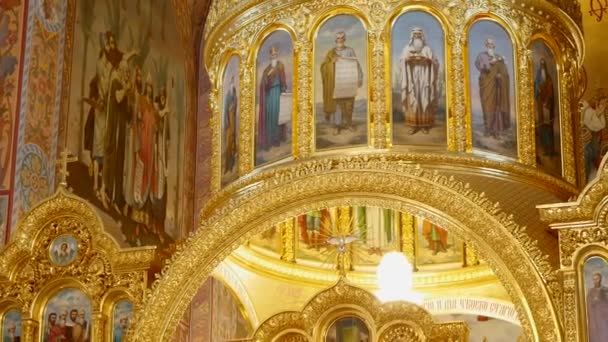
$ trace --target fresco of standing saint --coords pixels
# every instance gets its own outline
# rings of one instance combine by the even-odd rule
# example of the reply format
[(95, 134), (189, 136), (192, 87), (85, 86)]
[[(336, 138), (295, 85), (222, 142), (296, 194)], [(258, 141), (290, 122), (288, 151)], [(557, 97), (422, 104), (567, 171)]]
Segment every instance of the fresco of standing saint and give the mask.
[(541, 41), (536, 40), (531, 44), (534, 79), (534, 97), (536, 125), (536, 161), (538, 167), (556, 176), (562, 176), (561, 157), (561, 144), (558, 77), (556, 64), (554, 56), (551, 50)]
[(367, 140), (368, 87), (367, 68), (367, 35), (364, 27), (360, 20), (351, 15), (338, 15), (328, 20), (320, 27), (315, 40), (315, 54), (314, 58), (315, 76), (315, 97), (316, 149), (323, 149), (365, 144)]
[[(184, 65), (187, 58), (179, 41), (171, 38), (177, 36), (175, 12), (168, 2), (99, 0), (95, 1), (81, 1), (75, 9), (74, 27), (65, 29), (74, 33), (70, 70), (72, 86), (66, 89), (67, 112), (61, 120), (66, 122), (66, 146), (78, 160), (68, 165), (69, 175), (67, 181), (74, 193), (90, 202), (99, 214), (105, 228), (123, 247), (154, 245), (162, 249), (167, 247), (183, 234), (183, 191), (188, 185), (191, 171), (182, 168), (193, 155), (186, 150), (186, 142), (194, 139), (197, 129), (186, 123), (188, 96)], [(44, 8), (45, 25), (51, 27), (62, 18), (56, 18), (52, 11), (60, 1), (43, 1), (50, 4)]]
[(257, 112), (256, 123), (256, 137), (255, 162), (256, 166), (281, 159), (290, 155), (291, 151), (293, 112), (293, 44), (289, 33), (283, 30), (277, 30), (264, 39), (257, 56), (256, 71), (258, 87), (256, 93)]
[(392, 30), (392, 47), (391, 54), (393, 82), (392, 88), (393, 128), (393, 140), (395, 144), (441, 145), (445, 146), (447, 141), (446, 122), (445, 70), (444, 66), (445, 56), (444, 33), (439, 23), (432, 15), (419, 11), (413, 11), (402, 15), (394, 22)]
[(468, 37), (469, 49), (469, 68), (473, 139), (473, 147), (476, 148), (510, 157), (517, 157), (516, 117), (514, 80), (514, 59), (512, 42), (507, 32), (500, 25), (488, 20), (480, 20), (471, 27)]
[(223, 79), (222, 100), (222, 125), (221, 130), (222, 134), (221, 151), (221, 184), (224, 185), (234, 180), (238, 177), (238, 121), (240, 108), (239, 103), (239, 61), (238, 57), (234, 56), (230, 58), (224, 72)]

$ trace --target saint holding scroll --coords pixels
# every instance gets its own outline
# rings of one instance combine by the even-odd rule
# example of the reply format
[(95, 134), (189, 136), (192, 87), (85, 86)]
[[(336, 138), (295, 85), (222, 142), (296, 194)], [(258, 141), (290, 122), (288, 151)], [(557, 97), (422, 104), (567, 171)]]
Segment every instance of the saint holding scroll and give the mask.
[[(356, 56), (355, 52), (352, 48), (345, 45), (346, 37), (345, 32), (341, 31), (336, 33), (335, 47), (329, 50), (321, 66), (321, 72), (323, 88), (323, 108), (326, 121), (331, 123), (335, 129), (334, 134), (338, 134), (341, 129), (349, 129), (354, 131), (355, 127), (353, 126), (352, 117), (357, 89), (361, 87), (363, 83), (363, 73)], [(339, 107), (341, 115), (341, 122), (338, 124), (335, 114)]]

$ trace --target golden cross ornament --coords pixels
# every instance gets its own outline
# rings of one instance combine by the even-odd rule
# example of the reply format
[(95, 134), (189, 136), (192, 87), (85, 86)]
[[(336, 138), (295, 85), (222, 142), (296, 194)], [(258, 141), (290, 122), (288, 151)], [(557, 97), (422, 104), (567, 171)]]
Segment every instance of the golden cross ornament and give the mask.
[(70, 174), (67, 170), (67, 166), (69, 162), (72, 162), (77, 161), (77, 157), (69, 157), (70, 153), (68, 149), (66, 147), (60, 154), (60, 159), (56, 161), (59, 166), (60, 181), (59, 185), (65, 188), (67, 188), (67, 176)]

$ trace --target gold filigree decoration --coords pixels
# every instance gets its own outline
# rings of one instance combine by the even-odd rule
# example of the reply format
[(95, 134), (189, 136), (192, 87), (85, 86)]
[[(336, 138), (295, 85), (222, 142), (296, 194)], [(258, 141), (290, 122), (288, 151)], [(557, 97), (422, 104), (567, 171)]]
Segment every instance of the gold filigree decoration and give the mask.
[(597, 225), (601, 222), (606, 222), (606, 214), (608, 207), (604, 202), (604, 198), (608, 196), (608, 158), (605, 156), (602, 161), (595, 179), (590, 182), (585, 189), (581, 192), (576, 201), (564, 203), (541, 205), (537, 206), (541, 220), (550, 224), (555, 227), (563, 226), (573, 223), (585, 223), (589, 224), (593, 222)]
[[(277, 314), (271, 317), (260, 325), (248, 342), (272, 341), (276, 339), (281, 341), (283, 336), (295, 335), (303, 341), (308, 341), (308, 336), (313, 336), (315, 341), (323, 338), (322, 333), (328, 329), (328, 325), (344, 314), (343, 308), (349, 307), (348, 312), (358, 312), (359, 316), (372, 320), (366, 322), (369, 327), (376, 327), (380, 337), (379, 341), (397, 341), (397, 337), (410, 337), (407, 341), (446, 341), (450, 338), (456, 337), (463, 342), (468, 334), (468, 329), (464, 323), (435, 323), (430, 314), (422, 308), (410, 303), (402, 302), (382, 303), (368, 291), (351, 285), (342, 277), (334, 286), (315, 295), (305, 306), (301, 312), (290, 311)], [(291, 331), (299, 331), (296, 333), (287, 333)]]
[(400, 227), (401, 250), (408, 259), (411, 265), (415, 268), (416, 262), (415, 245), (416, 247), (415, 238), (415, 218), (412, 214), (403, 212), (400, 215), (401, 222)]
[(424, 341), (416, 332), (413, 328), (408, 325), (404, 324), (397, 324), (384, 331), (377, 341), (384, 342), (406, 342), (404, 341), (413, 342)]
[(295, 220), (293, 218), (279, 224), (279, 230), (281, 238), (281, 260), (293, 263), (295, 262)]
[[(301, 162), (288, 167), (260, 173), (258, 181), (242, 188), (238, 193), (219, 203), (212, 199), (202, 211), (200, 228), (175, 254), (163, 271), (161, 279), (155, 282), (144, 309), (139, 312), (134, 327), (138, 334), (132, 337), (134, 341), (168, 340), (179, 319), (196, 291), (215, 267), (233, 251), (255, 235), (287, 219), (316, 208), (340, 205), (359, 206), (372, 202), (385, 208), (413, 213), (445, 227), (479, 252), (501, 281), (515, 305), (526, 336), (533, 340), (544, 341), (561, 341), (554, 307), (543, 280), (549, 281), (554, 277), (554, 273), (543, 254), (520, 226), (515, 223), (510, 215), (501, 211), (499, 205), (487, 199), (484, 195), (471, 190), (468, 185), (435, 172), (428, 172), (418, 166), (381, 155), (352, 156), (348, 156)], [(331, 198), (341, 199), (342, 204), (326, 203)]]

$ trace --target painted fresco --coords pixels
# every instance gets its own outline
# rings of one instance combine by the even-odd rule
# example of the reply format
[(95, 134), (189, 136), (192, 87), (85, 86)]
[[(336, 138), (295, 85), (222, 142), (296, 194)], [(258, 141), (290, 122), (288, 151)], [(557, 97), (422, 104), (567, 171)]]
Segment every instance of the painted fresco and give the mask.
[(293, 112), (294, 104), (293, 99), (294, 57), (293, 44), (290, 34), (283, 30), (277, 30), (265, 38), (259, 49), (256, 62), (256, 78), (257, 82), (256, 97), (256, 137), (255, 162), (256, 166), (281, 159), (291, 155)]
[[(381, 260), (383, 255), (387, 252), (399, 249), (399, 213), (392, 210), (375, 207), (350, 207), (349, 214), (348, 231), (345, 235), (351, 238), (349, 245), (355, 265), (377, 265)], [(337, 236), (339, 231), (337, 226), (338, 218), (337, 208), (313, 210), (297, 218), (297, 228), (298, 244), (296, 257), (332, 265), (336, 263), (336, 245), (332, 243), (333, 237)]]
[(546, 44), (538, 40), (531, 44), (534, 79), (534, 99), (536, 118), (536, 129), (535, 133), (536, 139), (536, 156), (537, 166), (549, 173), (558, 176), (562, 176), (561, 153), (561, 140), (559, 96), (559, 82), (556, 62), (553, 53)]
[[(585, 43), (585, 54), (584, 67), (587, 81), (586, 90), (582, 99), (581, 133), (585, 162), (584, 169), (580, 170), (585, 176), (587, 182), (595, 177), (599, 163), (604, 155), (608, 150), (608, 130), (606, 126), (606, 116), (608, 112), (608, 82), (608, 65), (605, 60), (608, 53), (608, 46), (605, 42), (605, 33), (608, 28), (608, 21), (605, 14), (601, 9), (600, 0), (580, 1), (583, 18), (583, 27)], [(591, 8), (592, 3), (595, 8)]]
[(214, 278), (209, 277), (198, 290), (191, 302), (190, 311), (191, 316), (189, 333), (191, 342), (206, 342), (211, 341), (212, 312), (211, 301)]
[[(188, 341), (195, 342), (222, 341), (227, 341), (243, 339), (247, 338), (253, 331), (249, 322), (241, 310), (241, 305), (238, 299), (228, 287), (221, 281), (213, 277), (209, 277), (198, 290), (191, 303), (190, 314), (185, 314), (182, 321), (190, 321)], [(191, 315), (188, 320), (188, 315)]]
[(12, 309), (5, 313), (2, 319), (2, 328), (1, 332), (2, 342), (19, 342), (21, 339), (21, 312), (16, 309)]
[(221, 149), (221, 184), (224, 185), (229, 183), (238, 177), (238, 152), (240, 104), (239, 67), (239, 58), (233, 55), (229, 60), (225, 68), (223, 76), (222, 91), (222, 111), (221, 130), (222, 134)]
[(0, 189), (5, 189), (9, 187), (10, 183), (10, 179), (13, 143), (13, 135), (15, 124), (15, 115), (14, 117), (18, 92), (18, 73), (20, 55), (22, 24), (22, 13), (23, 9), (21, 1), (2, 1), (0, 4)]
[(595, 178), (602, 158), (608, 150), (608, 128), (606, 125), (606, 117), (608, 114), (608, 89), (598, 89), (592, 97), (588, 100), (583, 100), (582, 105), (582, 109), (581, 122), (583, 150), (584, 156), (584, 170), (585, 176), (588, 181)]
[(440, 322), (445, 322), (464, 321), (469, 328), (469, 342), (519, 342), (524, 340), (523, 329), (518, 325), (502, 320), (488, 317), (463, 314), (454, 314), (450, 315), (438, 315), (433, 317)]
[(25, 40), (23, 71), (20, 83), (19, 121), (15, 161), (14, 186), (12, 190), (11, 230), (15, 230), (18, 219), (32, 207), (48, 196), (54, 190), (54, 162), (57, 149), (59, 113), (61, 101), (61, 89), (64, 55), (65, 29), (67, 1), (32, 0), (28, 2), (28, 17)]
[(473, 140), (473, 147), (479, 149), (515, 158), (517, 157), (517, 141), (515, 87), (516, 80), (514, 70), (514, 61), (513, 46), (509, 36), (505, 29), (493, 21), (481, 20), (471, 26), (468, 36), (469, 62), (469, 78), (472, 120)]
[(367, 342), (371, 341), (369, 329), (365, 323), (360, 319), (356, 317), (344, 317), (339, 319), (331, 325), (325, 337), (325, 342), (339, 342), (356, 341)]
[(165, 246), (180, 236), (183, 174), (181, 166), (185, 160), (184, 143), (188, 125), (185, 124), (186, 111), (184, 61), (183, 49), (177, 36), (174, 14), (170, 2), (128, 2), (115, 0), (77, 2), (68, 114), (67, 141), (69, 150), (78, 157), (78, 161), (70, 164), (68, 183), (74, 190), (75, 194), (87, 199), (96, 207), (109, 232), (124, 246), (157, 245)]
[(112, 342), (122, 342), (124, 339), (130, 322), (133, 314), (133, 305), (131, 301), (127, 300), (122, 300), (115, 304), (113, 310), (112, 333)]
[(378, 265), (386, 252), (399, 250), (399, 243), (400, 239), (399, 234), (399, 213), (391, 209), (387, 209), (376, 207), (352, 207), (352, 233), (360, 239), (353, 244), (353, 260), (356, 264), (365, 265)]
[(325, 263), (330, 265), (335, 264), (335, 253), (331, 253), (330, 246), (326, 241), (337, 232), (336, 221), (336, 213), (335, 209), (329, 209), (323, 208), (321, 209), (312, 210), (305, 214), (297, 217), (297, 229), (296, 233), (298, 238), (298, 244), (296, 257), (315, 261)]
[(445, 74), (445, 38), (443, 30), (440, 24), (432, 15), (419, 11), (413, 11), (401, 15), (392, 26), (391, 54), (392, 76), (392, 94), (393, 140), (394, 144), (438, 145), (445, 146), (447, 142)]
[(449, 263), (463, 263), (463, 243), (452, 235), (445, 229), (424, 219), (415, 218), (416, 236), (416, 262), (418, 266), (424, 266), (437, 265)]
[(60, 291), (52, 297), (47, 304), (44, 311), (41, 334), (42, 332), (43, 342), (64, 341), (68, 342), (75, 341), (89, 341), (91, 334), (91, 304), (89, 299), (84, 293), (77, 289), (72, 288), (68, 288)]
[(608, 286), (606, 286), (608, 277), (608, 263), (603, 258), (597, 257), (592, 257), (586, 261), (583, 269), (584, 275), (584, 283), (586, 304), (587, 316), (587, 320), (588, 342), (598, 342), (608, 340)]
[(211, 327), (212, 336), (211, 341), (223, 341), (235, 339), (242, 339), (248, 337), (252, 331), (250, 324), (242, 313), (241, 304), (230, 289), (218, 280), (213, 278), (212, 303), (212, 329)]
[(314, 92), (316, 135), (316, 149), (323, 149), (366, 144), (368, 127), (368, 89), (367, 34), (363, 25), (359, 19), (351, 15), (337, 15), (323, 23), (317, 33), (314, 44)]
[(280, 255), (282, 247), (281, 235), (278, 227), (275, 226), (267, 230), (254, 236), (249, 242), (251, 247), (257, 250), (261, 250), (266, 252), (270, 252), (277, 255)]

